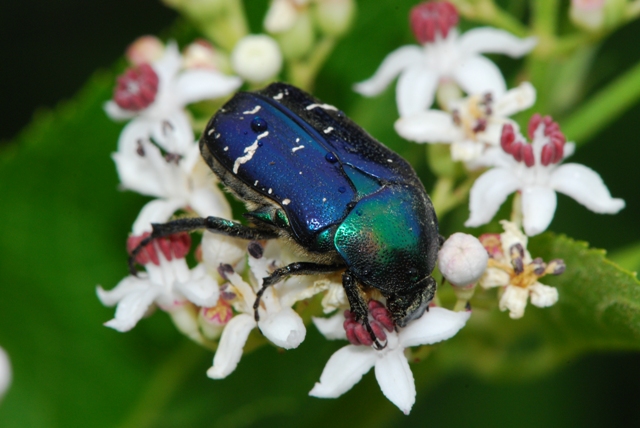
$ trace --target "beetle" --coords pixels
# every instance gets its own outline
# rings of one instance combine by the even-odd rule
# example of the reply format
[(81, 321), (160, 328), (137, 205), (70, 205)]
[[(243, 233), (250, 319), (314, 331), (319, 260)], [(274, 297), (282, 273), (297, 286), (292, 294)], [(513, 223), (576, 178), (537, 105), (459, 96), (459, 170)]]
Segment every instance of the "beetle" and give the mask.
[(257, 92), (239, 92), (211, 118), (199, 142), (201, 154), (208, 165), (230, 192), (246, 204), (250, 225), (215, 217), (179, 219), (163, 224), (153, 224), (153, 233), (132, 252), (129, 265), (134, 270), (135, 256), (151, 240), (177, 232), (201, 229), (249, 240), (285, 238), (313, 262), (297, 262), (277, 269), (264, 279), (254, 305), (256, 321), (261, 296), (268, 287), (289, 276), (325, 273), (343, 270), (342, 282), (353, 314), (366, 328), (377, 347), (381, 347), (368, 322), (367, 289), (376, 289), (384, 296), (396, 326), (402, 327), (423, 314), (434, 296), (436, 283), (432, 275), (441, 241), (434, 207), (415, 171), (408, 162), (376, 140), (337, 109), (288, 84), (274, 83)]

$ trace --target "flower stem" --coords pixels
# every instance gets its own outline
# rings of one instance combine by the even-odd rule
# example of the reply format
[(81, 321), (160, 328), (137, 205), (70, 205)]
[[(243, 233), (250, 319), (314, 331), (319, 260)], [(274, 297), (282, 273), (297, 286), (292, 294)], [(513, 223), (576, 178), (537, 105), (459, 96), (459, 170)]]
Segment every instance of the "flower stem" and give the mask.
[(521, 23), (517, 19), (507, 12), (500, 8), (491, 0), (482, 0), (474, 2), (470, 2), (461, 0), (453, 0), (453, 1), (461, 15), (470, 20), (479, 22), (503, 29), (519, 37), (525, 37), (529, 32), (528, 28)]
[(452, 177), (439, 177), (433, 189), (430, 193), (433, 205), (438, 216), (442, 217), (447, 213), (465, 201), (469, 193), (471, 187), (478, 175), (470, 172), (470, 176), (456, 188), (454, 188), (455, 181)]
[(312, 91), (317, 74), (322, 66), (325, 62), (335, 46), (336, 40), (330, 37), (326, 37), (317, 43), (313, 50), (305, 60), (293, 61), (289, 64), (289, 78), (291, 83), (307, 91)]
[(577, 145), (583, 144), (616, 119), (625, 111), (637, 102), (640, 97), (640, 62), (628, 71), (594, 95), (569, 117), (561, 122), (561, 128), (569, 140), (576, 141)]
[(510, 220), (512, 223), (516, 224), (518, 228), (522, 228), (522, 198), (520, 192), (516, 192), (513, 199), (512, 206), (512, 210)]
[(119, 428), (141, 428), (157, 426), (158, 419), (162, 414), (162, 409), (168, 404), (174, 393), (195, 366), (203, 360), (205, 353), (202, 349), (193, 345), (189, 340), (183, 340), (181, 345), (161, 363), (147, 385), (140, 398)]

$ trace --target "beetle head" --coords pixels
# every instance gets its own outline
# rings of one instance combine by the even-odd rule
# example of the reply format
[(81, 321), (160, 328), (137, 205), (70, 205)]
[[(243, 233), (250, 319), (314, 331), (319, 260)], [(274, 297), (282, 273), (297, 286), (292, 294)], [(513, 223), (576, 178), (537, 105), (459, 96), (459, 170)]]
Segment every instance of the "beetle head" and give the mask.
[(393, 317), (396, 325), (400, 327), (405, 327), (409, 322), (422, 316), (434, 296), (436, 288), (436, 282), (430, 275), (422, 280), (415, 284), (415, 286), (401, 293), (394, 293), (387, 297), (387, 306)]

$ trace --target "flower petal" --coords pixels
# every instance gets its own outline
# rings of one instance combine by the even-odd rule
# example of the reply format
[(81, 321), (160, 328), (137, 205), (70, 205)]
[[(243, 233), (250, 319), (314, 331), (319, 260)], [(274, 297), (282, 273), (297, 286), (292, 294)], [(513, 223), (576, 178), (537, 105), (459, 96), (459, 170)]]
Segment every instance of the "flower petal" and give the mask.
[(228, 76), (214, 70), (196, 69), (183, 71), (177, 79), (176, 96), (175, 102), (182, 106), (202, 100), (219, 98), (230, 94), (238, 89), (243, 82), (238, 76)]
[(284, 307), (273, 313), (268, 313), (266, 317), (263, 316), (258, 323), (258, 325), (264, 336), (277, 346), (287, 349), (297, 348), (302, 342), (306, 335), (306, 329), (300, 316), (292, 309), (288, 307)]
[(500, 269), (496, 268), (488, 267), (483, 275), (479, 281), (479, 285), (485, 288), (489, 288), (501, 286), (506, 286), (508, 283), (509, 285), (510, 277), (508, 273)]
[(501, 311), (509, 310), (509, 316), (513, 319), (518, 319), (523, 317), (529, 293), (528, 289), (510, 285), (506, 287), (506, 288), (499, 302), (499, 307)]
[(107, 291), (100, 286), (96, 288), (97, 295), (102, 304), (109, 307), (114, 306), (127, 295), (133, 292), (140, 291), (149, 288), (149, 281), (141, 277), (145, 273), (140, 273), (140, 277), (128, 276), (123, 279), (112, 289)]
[(502, 75), (498, 67), (488, 59), (479, 55), (475, 55), (465, 58), (453, 71), (453, 78), (464, 91), (470, 95), (490, 93), (496, 98), (502, 97), (506, 90), (506, 84)]
[(219, 289), (218, 285), (214, 279), (206, 273), (204, 265), (200, 264), (191, 271), (193, 278), (187, 282), (176, 282), (175, 285), (176, 289), (182, 293), (188, 300), (197, 305), (203, 307), (212, 307), (217, 303), (219, 295)]
[(459, 140), (462, 136), (457, 127), (454, 125), (451, 114), (438, 110), (426, 110), (408, 116), (402, 117), (396, 121), (394, 126), (397, 133), (404, 138), (411, 141), (422, 143), (426, 142), (431, 143), (450, 143)]
[(132, 230), (133, 235), (140, 235), (145, 232), (149, 232), (152, 230), (151, 225), (153, 223), (164, 223), (179, 209), (185, 205), (185, 201), (174, 199), (157, 199), (149, 202), (145, 205), (139, 214), (133, 225)]
[(499, 168), (494, 168), (484, 173), (476, 180), (471, 189), (470, 194), (470, 216), (464, 225), (468, 227), (477, 227), (490, 221), (494, 216), (508, 195), (516, 191), (520, 185), (519, 180), (514, 176), (510, 170)]
[(121, 332), (126, 332), (133, 328), (144, 315), (150, 306), (159, 294), (159, 291), (156, 287), (148, 286), (143, 289), (131, 292), (122, 298), (117, 305), (114, 319), (107, 322), (104, 325), (112, 328)]
[(163, 56), (157, 61), (152, 64), (154, 70), (158, 76), (160, 85), (172, 83), (172, 82), (182, 65), (182, 58), (177, 44), (173, 39), (167, 43)]
[(537, 282), (529, 287), (530, 295), (530, 299), (532, 304), (538, 307), (548, 307), (554, 305), (558, 300), (558, 290), (554, 287), (548, 286)]
[(137, 112), (120, 108), (114, 101), (110, 100), (103, 105), (103, 107), (106, 113), (112, 120), (117, 121), (129, 120), (137, 116), (138, 114)]
[(342, 311), (338, 311), (335, 315), (327, 318), (317, 317), (312, 317), (312, 321), (316, 327), (324, 337), (330, 340), (335, 340), (337, 339), (346, 340), (346, 333), (343, 326), (345, 319), (344, 315)]
[(408, 45), (399, 48), (388, 55), (371, 78), (359, 83), (355, 84), (353, 88), (356, 92), (369, 97), (376, 95), (382, 92), (401, 71), (417, 63), (421, 63), (423, 52), (419, 46), (413, 45)]
[(522, 189), (522, 199), (523, 229), (528, 236), (534, 236), (546, 230), (553, 218), (557, 204), (557, 199), (556, 194), (553, 189), (541, 186), (527, 186)]
[(376, 378), (384, 395), (406, 415), (409, 413), (415, 401), (416, 394), (415, 381), (402, 348), (398, 348), (387, 353), (375, 363), (375, 372)]
[(422, 111), (430, 107), (433, 103), (434, 98), (438, 82), (439, 76), (435, 71), (421, 65), (417, 64), (404, 70), (400, 75), (396, 90), (396, 100), (399, 113), (402, 118)]
[(581, 164), (570, 163), (559, 166), (551, 175), (550, 185), (557, 191), (565, 194), (571, 197), (592, 211), (599, 213), (615, 214), (625, 207), (625, 201), (617, 198), (612, 198), (610, 193), (599, 174), (593, 170)]
[(399, 334), (399, 341), (401, 346), (405, 348), (409, 347), (436, 343), (447, 339), (453, 336), (465, 325), (471, 314), (472, 313), (467, 311), (461, 312), (456, 312), (440, 307), (431, 307), (423, 316), (412, 322), (406, 327), (400, 330)]
[(529, 108), (535, 103), (536, 97), (536, 91), (532, 84), (528, 82), (523, 82), (517, 87), (509, 90), (500, 98), (495, 102), (493, 115), (501, 117), (507, 117)]
[(232, 318), (226, 326), (222, 334), (219, 345), (213, 360), (213, 366), (207, 370), (207, 376), (214, 379), (220, 379), (226, 377), (235, 370), (241, 358), (243, 352), (243, 348), (251, 331), (256, 325), (256, 323), (252, 316), (247, 314), (239, 314)]
[(512, 57), (520, 57), (526, 54), (534, 48), (538, 40), (534, 37), (530, 37), (523, 39), (517, 37), (506, 31), (490, 27), (481, 27), (469, 30), (460, 36), (459, 41), (460, 48), (467, 54), (492, 53), (498, 53), (505, 54)]
[(461, 141), (456, 141), (451, 144), (451, 157), (453, 161), (472, 162), (480, 157), (483, 153), (485, 148), (484, 143), (470, 140), (463, 140)]
[(337, 398), (352, 388), (374, 365), (377, 358), (376, 351), (369, 347), (348, 345), (340, 349), (331, 356), (324, 369), (318, 381), (308, 395), (322, 398)]
[(164, 149), (167, 153), (184, 155), (190, 152), (194, 144), (195, 139), (189, 119), (185, 112), (178, 108), (175, 108), (167, 112), (163, 111), (161, 116), (155, 117), (152, 123), (151, 135), (155, 142)]

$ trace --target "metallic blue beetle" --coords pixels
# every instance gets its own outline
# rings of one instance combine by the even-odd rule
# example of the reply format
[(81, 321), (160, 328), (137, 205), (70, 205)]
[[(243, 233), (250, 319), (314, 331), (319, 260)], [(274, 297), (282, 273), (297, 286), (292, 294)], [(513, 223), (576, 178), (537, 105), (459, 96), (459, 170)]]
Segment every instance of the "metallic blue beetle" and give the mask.
[(374, 139), (337, 109), (290, 85), (275, 83), (258, 92), (236, 94), (210, 121), (200, 141), (202, 156), (214, 172), (232, 193), (245, 203), (249, 211), (246, 216), (253, 225), (249, 226), (221, 218), (185, 219), (154, 226), (154, 231), (148, 240), (141, 243), (138, 251), (152, 239), (181, 231), (205, 228), (212, 232), (252, 240), (261, 239), (286, 238), (313, 262), (298, 262), (275, 270), (264, 282), (254, 306), (256, 317), (260, 298), (266, 288), (290, 275), (315, 274), (343, 270), (343, 284), (353, 313), (366, 327), (375, 343), (379, 345), (368, 321), (367, 289), (377, 289), (387, 300), (387, 305), (397, 326), (405, 326), (409, 321), (422, 315), (434, 295), (436, 284), (431, 274), (434, 268), (440, 243), (437, 220), (433, 206), (422, 184), (411, 166), (402, 158)]

